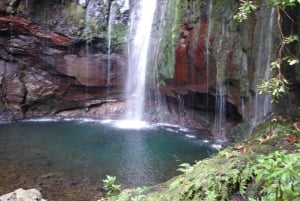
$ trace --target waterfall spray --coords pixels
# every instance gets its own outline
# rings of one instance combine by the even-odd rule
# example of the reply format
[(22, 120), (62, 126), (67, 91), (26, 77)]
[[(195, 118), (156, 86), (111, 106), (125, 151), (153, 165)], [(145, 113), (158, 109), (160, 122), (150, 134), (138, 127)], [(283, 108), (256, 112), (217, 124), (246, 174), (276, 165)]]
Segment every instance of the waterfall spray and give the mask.
[(156, 7), (156, 0), (139, 0), (135, 5), (131, 18), (130, 37), (132, 41), (129, 45), (129, 54), (128, 71), (126, 85), (126, 97), (127, 101), (126, 110), (126, 120), (142, 120), (144, 107), (145, 95), (146, 74), (147, 62), (147, 58), (153, 20)]

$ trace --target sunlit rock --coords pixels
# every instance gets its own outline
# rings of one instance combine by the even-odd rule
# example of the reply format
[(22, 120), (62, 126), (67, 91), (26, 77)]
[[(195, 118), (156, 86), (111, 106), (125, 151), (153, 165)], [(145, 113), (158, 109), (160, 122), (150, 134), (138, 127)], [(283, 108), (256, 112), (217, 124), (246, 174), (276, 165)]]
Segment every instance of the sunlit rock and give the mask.
[(18, 189), (13, 192), (0, 196), (0, 201), (45, 201), (47, 200), (43, 199), (41, 194), (37, 189), (33, 189), (25, 190), (21, 188), (19, 189)]

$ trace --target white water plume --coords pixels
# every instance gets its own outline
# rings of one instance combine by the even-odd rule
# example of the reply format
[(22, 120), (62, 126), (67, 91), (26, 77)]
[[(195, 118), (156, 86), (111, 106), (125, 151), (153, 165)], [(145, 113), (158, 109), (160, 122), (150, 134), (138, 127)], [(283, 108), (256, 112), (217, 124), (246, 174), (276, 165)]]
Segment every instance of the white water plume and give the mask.
[(127, 104), (126, 107), (126, 114), (125, 118), (128, 120), (140, 120), (143, 118), (143, 114), (145, 97), (146, 71), (147, 65), (147, 58), (153, 21), (154, 19), (154, 15), (156, 8), (156, 0), (138, 0), (135, 4), (135, 6), (131, 15), (130, 39), (131, 41), (129, 45), (129, 55), (128, 70), (125, 93), (126, 93)]

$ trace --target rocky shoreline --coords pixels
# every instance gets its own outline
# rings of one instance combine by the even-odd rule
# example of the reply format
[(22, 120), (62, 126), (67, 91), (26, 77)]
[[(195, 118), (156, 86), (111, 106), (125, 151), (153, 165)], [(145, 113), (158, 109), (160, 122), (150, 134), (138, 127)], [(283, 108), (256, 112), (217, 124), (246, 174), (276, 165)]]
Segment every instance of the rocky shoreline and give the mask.
[[(82, 201), (92, 200), (97, 197), (100, 197), (104, 194), (101, 191), (101, 181), (92, 181), (87, 178), (79, 177), (75, 178), (75, 177), (70, 178), (58, 173), (51, 173), (51, 172), (44, 174), (38, 170), (32, 170), (31, 168), (19, 170), (15, 170), (15, 168), (10, 169), (7, 166), (6, 169), (2, 169), (3, 175), (0, 182), (0, 195), (3, 194), (0, 198), (0, 201), (16, 201), (23, 200), (20, 198), (24, 197), (26, 201), (45, 201), (43, 198), (47, 200)], [(26, 189), (35, 189), (33, 190), (23, 191), (25, 190), (19, 190), (20, 186)], [(14, 191), (12, 189), (18, 189)]]

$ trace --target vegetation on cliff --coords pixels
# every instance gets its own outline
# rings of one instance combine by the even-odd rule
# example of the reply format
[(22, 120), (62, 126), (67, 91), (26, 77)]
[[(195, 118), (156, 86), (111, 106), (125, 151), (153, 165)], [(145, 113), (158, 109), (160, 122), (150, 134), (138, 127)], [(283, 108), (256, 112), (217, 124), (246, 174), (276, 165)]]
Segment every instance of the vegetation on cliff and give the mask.
[[(299, 63), (298, 59), (294, 52), (290, 50), (290, 45), (299, 41), (298, 35), (292, 32), (294, 29), (298, 29), (293, 27), (295, 25), (292, 25), (288, 33), (283, 30), (283, 17), (287, 18), (293, 24), (297, 23), (289, 14), (286, 10), (289, 8), (297, 6), (300, 2), (299, 0), (269, 0), (268, 2), (270, 6), (275, 8), (277, 16), (277, 23), (280, 34), (281, 42), (278, 48), (277, 52), (277, 56), (276, 60), (272, 62), (270, 67), (273, 72), (275, 76), (267, 80), (262, 80), (258, 87), (260, 93), (266, 92), (270, 93), (273, 102), (278, 102), (285, 92), (289, 90), (288, 86), (289, 82), (286, 78), (283, 73), (283, 68), (286, 66), (292, 66)], [(239, 22), (247, 20), (249, 15), (254, 11), (259, 8), (259, 1), (241, 0), (241, 4), (237, 13), (233, 18)]]

